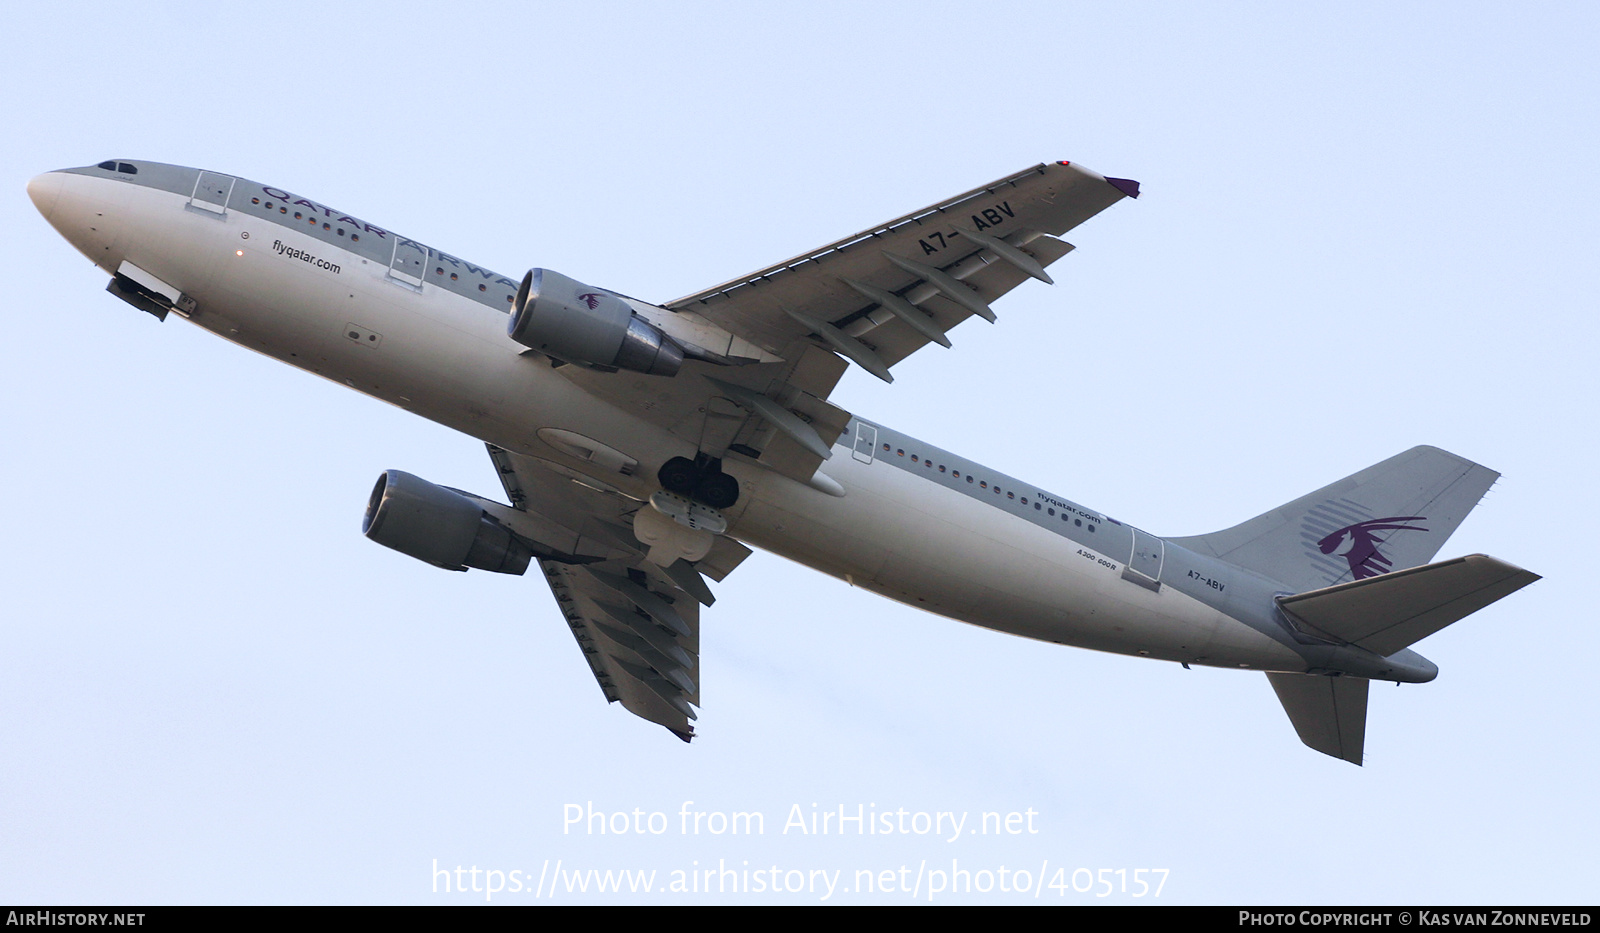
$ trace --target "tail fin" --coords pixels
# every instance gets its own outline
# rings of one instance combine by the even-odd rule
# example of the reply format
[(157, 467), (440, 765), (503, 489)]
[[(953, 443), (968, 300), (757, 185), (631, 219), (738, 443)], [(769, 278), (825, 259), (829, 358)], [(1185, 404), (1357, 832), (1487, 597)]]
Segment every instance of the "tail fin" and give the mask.
[(1171, 539), (1175, 544), (1237, 564), (1282, 582), (1295, 592), (1317, 589), (1428, 563), (1500, 474), (1435, 447), (1419, 446), (1232, 528), (1210, 534)]

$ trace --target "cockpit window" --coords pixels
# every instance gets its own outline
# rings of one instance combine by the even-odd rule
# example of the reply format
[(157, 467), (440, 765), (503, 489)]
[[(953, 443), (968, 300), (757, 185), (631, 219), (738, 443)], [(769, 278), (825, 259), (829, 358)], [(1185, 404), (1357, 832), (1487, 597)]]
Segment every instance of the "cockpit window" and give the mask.
[(97, 165), (98, 168), (114, 171), (116, 170), (116, 163), (113, 161), (105, 161)]
[(123, 162), (118, 164), (118, 171), (122, 173), (133, 174), (137, 174), (137, 167), (129, 163)]

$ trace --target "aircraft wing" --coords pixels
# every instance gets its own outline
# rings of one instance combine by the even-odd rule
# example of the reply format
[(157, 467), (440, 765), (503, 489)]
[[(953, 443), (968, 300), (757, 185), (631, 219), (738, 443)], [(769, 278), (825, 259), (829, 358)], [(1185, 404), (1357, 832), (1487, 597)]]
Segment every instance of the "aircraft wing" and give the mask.
[[(676, 435), (710, 458), (743, 458), (838, 496), (843, 490), (817, 473), (851, 416), (827, 400), (850, 361), (891, 382), (890, 367), (930, 342), (950, 346), (946, 332), (970, 316), (996, 319), (988, 304), (1030, 277), (1050, 282), (1044, 268), (1073, 248), (1057, 237), (1139, 189), (1137, 185), (1060, 161), (1031, 168), (757, 272), (669, 303), (666, 312), (690, 328), (706, 321), (729, 337), (723, 359), (688, 359), (673, 379), (643, 378), (567, 365), (558, 370), (581, 389)], [(496, 516), (531, 537), (560, 538), (546, 544), (540, 567), (606, 698), (689, 741), (700, 693), (698, 666), (699, 608), (713, 601), (702, 575), (721, 580), (750, 550), (723, 534), (701, 560), (662, 567), (649, 561), (632, 528), (647, 489), (631, 471), (640, 466), (618, 451), (592, 449), (584, 439), (557, 431), (547, 438), (554, 461), (489, 447), (513, 507)], [(584, 469), (599, 460), (610, 463), (603, 471)], [(762, 357), (734, 353), (737, 344)]]
[(1109, 178), (1075, 164), (1061, 162), (1038, 165), (766, 268), (668, 303), (669, 310), (693, 310), (737, 335), (784, 358), (798, 339), (812, 339), (891, 382), (890, 367), (932, 341), (948, 344), (944, 333), (974, 314), (994, 320), (988, 304), (1031, 277), (1051, 282), (1044, 268), (1074, 247), (1057, 238), (1124, 197), (1138, 197), (1137, 182)]
[(702, 575), (721, 580), (751, 552), (730, 538), (720, 536), (709, 554), (692, 564), (682, 560), (664, 569), (644, 559), (645, 548), (632, 534), (633, 515), (645, 504), (557, 465), (489, 445), (489, 451), (513, 507), (496, 516), (519, 533), (542, 544), (546, 553), (561, 553), (562, 559), (540, 557), (539, 566), (565, 620), (607, 700), (664, 727), (686, 742), (693, 737), (694, 706), (700, 703), (699, 610), (715, 601)]
[(827, 400), (850, 361), (891, 382), (890, 368), (928, 343), (951, 344), (946, 332), (973, 315), (995, 320), (989, 304), (1031, 277), (1049, 281), (1045, 268), (1073, 248), (1058, 237), (1121, 199), (1139, 195), (1137, 182), (1106, 177), (1077, 165), (1060, 162), (1038, 165), (745, 276), (668, 303), (665, 307), (686, 321), (698, 317), (771, 355), (761, 363), (727, 366), (691, 359), (673, 379), (636, 379), (570, 366), (561, 372), (590, 393), (669, 430), (712, 457), (743, 456), (803, 483), (811, 479), (849, 420), (850, 414)]

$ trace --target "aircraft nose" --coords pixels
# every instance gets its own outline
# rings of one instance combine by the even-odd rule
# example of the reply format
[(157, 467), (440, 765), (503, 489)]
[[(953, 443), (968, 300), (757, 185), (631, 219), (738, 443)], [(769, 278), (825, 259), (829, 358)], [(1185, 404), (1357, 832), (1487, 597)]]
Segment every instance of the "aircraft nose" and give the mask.
[(63, 175), (58, 172), (49, 172), (34, 177), (27, 184), (28, 195), (36, 207), (46, 220), (50, 221), (63, 184)]

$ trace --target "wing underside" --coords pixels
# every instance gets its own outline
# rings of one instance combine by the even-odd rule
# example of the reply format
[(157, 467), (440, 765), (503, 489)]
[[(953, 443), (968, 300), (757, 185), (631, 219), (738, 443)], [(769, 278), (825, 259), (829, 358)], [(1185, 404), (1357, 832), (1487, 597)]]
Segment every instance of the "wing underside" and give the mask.
[(681, 559), (665, 568), (646, 560), (647, 550), (633, 534), (633, 518), (647, 504), (551, 468), (538, 459), (489, 445), (489, 451), (513, 507), (499, 509), (495, 517), (540, 547), (539, 567), (563, 617), (607, 700), (666, 728), (686, 742), (694, 736), (695, 706), (700, 704), (699, 619), (701, 605), (715, 602), (705, 579), (723, 580), (751, 551), (730, 538), (720, 536), (705, 557), (692, 563)]
[(828, 400), (850, 363), (892, 382), (891, 367), (929, 343), (951, 347), (950, 331), (971, 316), (997, 320), (990, 304), (1031, 277), (1051, 281), (1045, 268), (1074, 248), (1057, 237), (1123, 198), (1139, 194), (1136, 182), (1109, 178), (1073, 164), (1042, 164), (750, 274), (657, 307), (634, 305), (666, 327), (713, 325), (770, 355), (760, 363), (730, 366), (690, 360), (676, 378), (639, 380), (567, 366), (561, 371), (585, 391), (668, 430), (711, 457), (742, 456), (802, 483), (812, 478), (851, 415)]
[[(950, 347), (947, 332), (970, 316), (996, 320), (988, 304), (1029, 278), (1051, 281), (1044, 269), (1073, 248), (1056, 237), (1139, 189), (1135, 182), (1105, 177), (1070, 163), (1042, 164), (752, 274), (658, 307), (633, 302), (634, 313), (659, 321), (666, 332), (720, 333), (749, 353), (690, 359), (673, 378), (626, 376), (600, 368), (562, 366), (561, 373), (585, 392), (672, 434), (705, 459), (743, 458), (837, 496), (844, 490), (818, 472), (851, 416), (827, 399), (850, 362), (890, 381), (889, 367), (931, 342)], [(584, 449), (556, 438), (554, 460), (489, 447), (512, 506), (484, 505), (498, 519), (539, 546), (540, 568), (605, 697), (688, 741), (699, 702), (699, 609), (713, 600), (703, 578), (721, 580), (750, 550), (722, 535), (698, 561), (657, 566), (633, 532), (664, 458), (628, 459), (628, 469), (602, 479), (583, 460)]]
[[(632, 568), (570, 565), (545, 560), (539, 563), (559, 608), (608, 702), (618, 702), (635, 715), (665, 727), (686, 742), (693, 737), (694, 706), (699, 705), (699, 605), (683, 591), (654, 585), (644, 573)], [(640, 604), (648, 605), (655, 613), (647, 612)]]
[(1057, 238), (1124, 197), (1139, 194), (1136, 182), (1109, 178), (1072, 163), (1048, 163), (1034, 167), (758, 271), (666, 304), (667, 309), (694, 311), (782, 357), (795, 340), (810, 337), (887, 380), (887, 369), (932, 341), (948, 346), (942, 335), (973, 314), (995, 320), (987, 305), (1030, 277), (1051, 281), (1044, 268), (1073, 248)]

